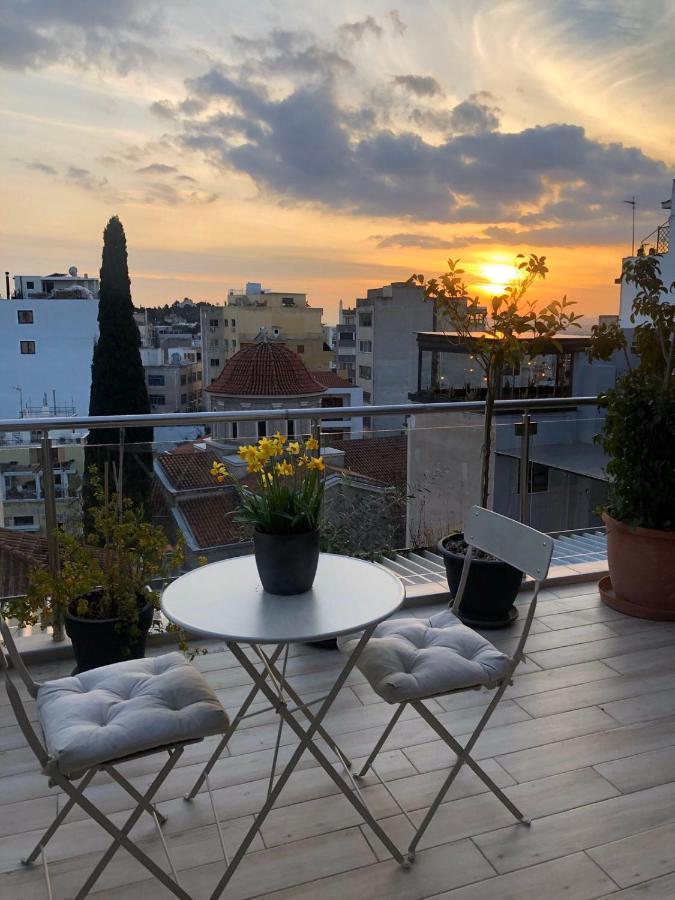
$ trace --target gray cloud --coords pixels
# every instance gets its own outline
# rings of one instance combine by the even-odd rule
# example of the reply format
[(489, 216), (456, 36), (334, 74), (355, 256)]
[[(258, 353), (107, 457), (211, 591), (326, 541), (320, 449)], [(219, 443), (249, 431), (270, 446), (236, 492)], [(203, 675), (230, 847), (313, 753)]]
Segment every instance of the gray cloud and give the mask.
[(152, 174), (156, 175), (176, 173), (178, 170), (173, 166), (160, 163), (153, 163), (135, 170), (140, 174)]
[[(242, 36), (235, 36), (234, 41), (244, 53), (244, 62), (240, 70), (249, 77), (283, 75), (298, 78), (314, 78), (322, 80), (328, 77), (346, 74), (354, 70), (353, 64), (335, 48), (321, 43), (314, 35), (306, 31), (275, 29), (264, 39), (253, 40)], [(221, 68), (222, 74), (228, 74), (225, 70)]]
[(378, 38), (383, 34), (383, 29), (371, 15), (362, 20), (344, 24), (338, 28), (338, 36), (344, 40), (352, 42), (359, 41), (369, 33)]
[(51, 165), (38, 161), (34, 161), (30, 162), (25, 162), (24, 165), (30, 170), (35, 171), (52, 176), (57, 176), (57, 170)]
[(188, 175), (182, 174), (175, 175), (175, 180), (188, 183), (196, 183), (196, 179)]
[(79, 187), (89, 191), (96, 191), (107, 185), (107, 178), (98, 178), (94, 175), (88, 169), (74, 166), (69, 166), (66, 171), (65, 176), (67, 181)]
[(174, 119), (176, 116), (176, 110), (173, 104), (167, 100), (163, 100), (159, 101), (156, 101), (150, 104), (149, 108), (152, 113), (159, 118), (170, 120)]
[(456, 132), (475, 134), (483, 132), (496, 130), (499, 125), (499, 108), (494, 105), (494, 98), (488, 91), (482, 91), (470, 95), (468, 99), (455, 106), (451, 112), (450, 119), (452, 127)]
[(557, 226), (561, 240), (574, 238), (575, 223), (607, 223), (604, 227), (619, 237), (622, 227), (616, 204), (627, 194), (638, 193), (646, 203), (659, 200), (667, 174), (665, 166), (634, 148), (592, 140), (581, 127), (556, 123), (506, 134), (495, 130), (496, 110), (489, 95), (477, 94), (450, 110), (450, 118), (463, 133), (451, 133), (439, 144), (431, 144), (412, 131), (399, 131), (361, 120), (359, 131), (338, 101), (329, 81), (317, 86), (300, 87), (280, 99), (270, 98), (264, 89), (231, 72), (213, 69), (188, 83), (191, 94), (227, 103), (232, 112), (215, 114), (206, 120), (186, 120), (179, 140), (184, 147), (202, 150), (215, 165), (250, 175), (260, 191), (286, 204), (311, 204), (359, 215), (396, 217), (400, 219), (526, 227), (536, 234), (551, 236)]
[(407, 26), (401, 18), (399, 13), (395, 8), (386, 14), (387, 17), (395, 33), (402, 37), (407, 30)]
[(430, 97), (443, 94), (443, 91), (439, 82), (432, 76), (421, 76), (409, 74), (394, 76), (392, 80), (395, 85), (403, 88), (418, 97)]
[(436, 236), (417, 233), (397, 233), (389, 235), (372, 235), (373, 240), (378, 238), (377, 249), (383, 249), (395, 247), (408, 248), (431, 249), (450, 249), (456, 246), (455, 242), (442, 239)]
[(156, 56), (147, 44), (161, 29), (161, 5), (151, 0), (117, 0), (113, 3), (93, 2), (86, 0), (51, 0), (47, 4), (41, 0), (0, 0), (0, 15), (3, 26), (3, 49), (1, 65), (6, 68), (23, 70), (36, 69), (63, 62), (84, 66), (111, 68), (124, 76), (136, 68), (148, 65)]

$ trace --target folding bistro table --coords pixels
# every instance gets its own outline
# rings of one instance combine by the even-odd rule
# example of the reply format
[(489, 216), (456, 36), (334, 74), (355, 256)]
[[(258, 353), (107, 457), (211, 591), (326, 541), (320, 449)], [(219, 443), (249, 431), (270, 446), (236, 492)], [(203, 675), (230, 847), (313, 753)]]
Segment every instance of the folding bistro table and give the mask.
[[(371, 562), (330, 554), (321, 554), (313, 589), (296, 596), (279, 596), (263, 591), (253, 556), (248, 555), (210, 564), (181, 576), (164, 591), (161, 608), (169, 620), (194, 635), (223, 639), (254, 685), (187, 798), (192, 800), (206, 779), (209, 791), (208, 775), (258, 693), (263, 694), (279, 717), (267, 798), (235, 854), (229, 860), (214, 805), (213, 809), (227, 868), (211, 895), (213, 900), (221, 895), (305, 751), (309, 751), (401, 865), (408, 862), (368, 809), (350, 772), (351, 763), (321, 724), (377, 625), (398, 609), (404, 600), (403, 584), (393, 573)], [(356, 632), (362, 632), (328, 694), (305, 704), (285, 676), (291, 643), (321, 641)], [(282, 729), (285, 722), (300, 741), (286, 764), (275, 779)], [(321, 738), (339, 761), (340, 773), (316, 741)]]

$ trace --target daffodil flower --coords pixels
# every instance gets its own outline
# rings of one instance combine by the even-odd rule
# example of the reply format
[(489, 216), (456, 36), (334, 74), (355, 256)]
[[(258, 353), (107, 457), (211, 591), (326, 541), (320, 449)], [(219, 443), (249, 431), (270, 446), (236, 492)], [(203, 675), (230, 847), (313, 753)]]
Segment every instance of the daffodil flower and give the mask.
[(308, 469), (323, 472), (325, 468), (325, 465), (322, 457), (310, 457), (307, 466)]
[(281, 476), (292, 476), (294, 473), (294, 469), (292, 465), (286, 461), (282, 461), (284, 462), (277, 463), (275, 469), (277, 473)]
[(299, 442), (289, 442), (287, 448), (286, 448), (289, 453), (293, 455), (298, 455), (300, 452), (300, 446)]
[(310, 437), (305, 440), (305, 450), (317, 450), (319, 447), (319, 443), (314, 437)]

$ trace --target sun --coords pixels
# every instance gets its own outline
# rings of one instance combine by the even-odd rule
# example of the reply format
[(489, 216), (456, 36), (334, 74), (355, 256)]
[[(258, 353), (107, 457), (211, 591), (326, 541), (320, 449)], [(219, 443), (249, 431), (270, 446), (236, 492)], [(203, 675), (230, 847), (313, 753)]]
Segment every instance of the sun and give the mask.
[(506, 286), (518, 279), (520, 275), (519, 271), (514, 265), (499, 263), (485, 263), (480, 265), (480, 273), (488, 281), (479, 286), (480, 290), (491, 295), (496, 295), (504, 293)]

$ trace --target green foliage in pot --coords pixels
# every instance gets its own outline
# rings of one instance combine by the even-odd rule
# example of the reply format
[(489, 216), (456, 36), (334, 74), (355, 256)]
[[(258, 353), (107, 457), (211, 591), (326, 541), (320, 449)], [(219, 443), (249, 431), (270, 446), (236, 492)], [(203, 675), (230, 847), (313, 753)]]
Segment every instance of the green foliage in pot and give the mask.
[(58, 531), (59, 566), (55, 574), (43, 568), (33, 571), (27, 595), (7, 603), (9, 615), (17, 620), (20, 627), (38, 624), (43, 629), (53, 624), (55, 612), (62, 616), (66, 611), (86, 619), (119, 619), (118, 627), (123, 647), (132, 644), (139, 635), (139, 610), (149, 602), (157, 609), (159, 602), (158, 593), (149, 586), (151, 582), (175, 572), (183, 558), (182, 544), (170, 548), (163, 529), (145, 521), (142, 508), (108, 489), (108, 478), (102, 480), (96, 468), (92, 467), (88, 474), (94, 503), (90, 510), (93, 527), (86, 544), (76, 535)]
[(669, 302), (668, 295), (675, 290), (675, 282), (668, 287), (661, 281), (659, 256), (646, 256), (625, 261), (623, 276), (626, 283), (635, 285), (637, 292), (632, 306), (631, 322), (635, 324), (632, 349), (628, 347), (626, 335), (616, 322), (593, 327), (593, 342), (589, 352), (590, 359), (609, 360), (617, 351), (624, 354), (629, 370), (618, 378), (615, 387), (599, 397), (599, 405), (607, 412), (602, 434), (598, 439), (609, 458), (607, 469), (610, 479), (609, 515), (629, 525), (661, 530), (675, 530), (675, 302)]

